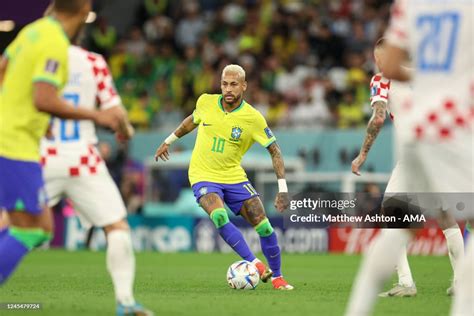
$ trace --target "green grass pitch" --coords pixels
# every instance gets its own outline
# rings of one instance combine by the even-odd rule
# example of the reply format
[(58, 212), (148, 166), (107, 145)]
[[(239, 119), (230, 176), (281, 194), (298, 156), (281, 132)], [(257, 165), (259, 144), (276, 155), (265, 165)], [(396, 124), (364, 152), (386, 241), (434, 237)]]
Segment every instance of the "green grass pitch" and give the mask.
[[(260, 283), (255, 291), (241, 291), (229, 289), (225, 279), (227, 267), (239, 258), (232, 254), (199, 254), (193, 253), (175, 254), (149, 253), (137, 253), (137, 273), (135, 291), (136, 299), (154, 311), (156, 315), (234, 315), (238, 316), (265, 315), (343, 315), (352, 283), (360, 261), (360, 256), (328, 255), (283, 255), (283, 271), (286, 278), (297, 288), (291, 292), (274, 291), (269, 284)], [(48, 251), (36, 251), (28, 256), (7, 284), (0, 289), (0, 302), (40, 302), (44, 305), (42, 311), (12, 311), (0, 310), (0, 315), (114, 315), (115, 308), (111, 282), (105, 268), (105, 254), (101, 252), (71, 252), (52, 250)], [(449, 285), (451, 270), (448, 257), (409, 257), (418, 290), (418, 296), (414, 298), (399, 298), (379, 299), (376, 306), (375, 315), (448, 315), (451, 301), (444, 292)]]

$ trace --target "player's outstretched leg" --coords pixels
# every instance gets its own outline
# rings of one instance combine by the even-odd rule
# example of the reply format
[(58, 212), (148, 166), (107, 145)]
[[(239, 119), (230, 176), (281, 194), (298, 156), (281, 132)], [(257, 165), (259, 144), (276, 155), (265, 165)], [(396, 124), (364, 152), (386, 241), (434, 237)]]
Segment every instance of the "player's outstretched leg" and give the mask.
[[(46, 200), (44, 192), (44, 186), (41, 168), (38, 163), (20, 161), (12, 160), (0, 157), (0, 193), (0, 208), (8, 211), (9, 229), (3, 232), (3, 236), (0, 240), (0, 284), (5, 283), (8, 278), (14, 271), (25, 255), (32, 249), (51, 239), (53, 228), (53, 222), (50, 209), (46, 207)], [(7, 219), (2, 217), (2, 223)]]
[(216, 193), (209, 193), (201, 196), (199, 199), (199, 203), (204, 210), (209, 214), (211, 220), (216, 227), (220, 235), (227, 244), (243, 259), (251, 262), (256, 259), (255, 255), (253, 254), (240, 231), (229, 219), (227, 212), (224, 207), (224, 203), (220, 196)]
[(411, 236), (409, 230), (399, 229), (384, 229), (380, 234), (373, 242), (363, 260), (354, 284), (352, 288), (350, 299), (346, 311), (345, 316), (351, 316), (370, 315), (374, 305), (377, 293), (382, 286), (384, 281), (389, 278), (401, 253)]
[(250, 249), (247, 244), (242, 234), (239, 230), (229, 219), (225, 208), (218, 208), (211, 211), (210, 217), (212, 221), (218, 230), (218, 231), (221, 236), (232, 249), (243, 259), (251, 262), (255, 260), (255, 256)]
[(114, 287), (117, 304), (117, 308), (116, 312), (118, 316), (132, 315), (149, 316), (153, 315), (152, 311), (147, 310), (135, 301), (133, 293), (133, 287), (135, 275), (135, 260), (129, 227), (124, 219), (118, 222), (104, 227), (107, 239), (107, 246), (106, 261), (107, 269), (112, 279)]
[[(253, 195), (242, 183), (234, 185), (228, 185), (225, 187), (219, 184), (203, 183), (194, 184), (193, 189), (198, 202), (205, 211), (209, 214), (211, 219), (215, 225), (224, 241), (243, 259), (253, 263), (256, 267), (259, 273), (260, 278), (264, 283), (269, 280), (273, 273), (270, 269), (254, 255), (248, 246), (240, 230), (229, 220), (227, 212), (224, 207), (224, 203), (223, 198), (224, 194), (223, 190), (227, 190), (227, 201), (231, 206), (233, 212), (237, 214), (241, 211), (244, 201)], [(210, 188), (215, 191), (207, 193)], [(205, 192), (203, 196), (200, 192)]]
[(270, 222), (266, 216), (263, 206), (259, 197), (253, 197), (243, 203), (241, 214), (255, 229), (258, 234), (259, 234), (262, 251), (267, 260), (268, 264), (273, 272), (272, 280), (272, 284), (275, 289), (284, 290), (290, 290), (294, 289), (283, 277), (281, 271), (281, 253), (276, 234)]
[(413, 280), (410, 267), (408, 262), (407, 253), (406, 247), (403, 247), (401, 255), (397, 265), (398, 283), (391, 289), (389, 291), (380, 293), (378, 297), (409, 297), (416, 296), (417, 292), (416, 286)]
[[(474, 241), (471, 234), (466, 241), (466, 251), (464, 256), (459, 263), (458, 269), (459, 277), (458, 281), (455, 285), (455, 291), (454, 300), (451, 309), (451, 316), (462, 315), (472, 315), (473, 311), (474, 276)], [(472, 220), (471, 225), (474, 223)]]
[(5, 231), (5, 235), (0, 241), (0, 256), (3, 258), (0, 262), (0, 284), (4, 284), (8, 278), (13, 272), (24, 256), (28, 253), (30, 249), (24, 241), (24, 239), (20, 237), (16, 233), (16, 229), (13, 227)]
[(458, 279), (458, 264), (462, 259), (464, 255), (464, 242), (461, 230), (456, 221), (454, 217), (448, 212), (442, 212), (438, 219), (438, 223), (443, 232), (446, 239), (449, 257), (453, 272), (453, 281), (451, 286), (447, 290), (447, 295), (454, 295), (454, 286)]
[(5, 283), (8, 278), (12, 274), (23, 258), (29, 251), (47, 241), (51, 240), (52, 236), (52, 228), (49, 210), (45, 209), (38, 215), (33, 215), (29, 214), (24, 211), (14, 211), (10, 213), (10, 227), (4, 231), (3, 236), (0, 240), (0, 256), (3, 260), (0, 260), (0, 285)]

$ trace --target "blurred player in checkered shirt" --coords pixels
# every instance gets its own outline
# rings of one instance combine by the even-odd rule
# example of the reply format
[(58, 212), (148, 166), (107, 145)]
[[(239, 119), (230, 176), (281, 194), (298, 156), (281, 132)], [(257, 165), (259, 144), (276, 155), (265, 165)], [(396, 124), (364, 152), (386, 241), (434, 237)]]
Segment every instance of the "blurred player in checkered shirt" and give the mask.
[[(375, 44), (374, 54), (375, 62), (381, 72), (375, 74), (372, 78), (370, 86), (371, 95), (370, 102), (373, 109), (373, 115), (370, 120), (367, 127), (367, 132), (359, 154), (352, 163), (352, 172), (357, 175), (360, 175), (359, 169), (364, 163), (370, 150), (384, 123), (387, 113), (393, 121), (395, 128), (398, 128), (398, 117), (394, 111), (408, 105), (411, 100), (411, 96), (412, 92), (408, 84), (402, 82), (388, 80), (383, 74), (383, 67), (386, 56), (386, 40), (382, 38)], [(450, 213), (444, 212), (438, 219), (438, 223), (446, 238), (449, 255), (454, 274), (453, 283), (457, 280), (456, 265), (463, 256), (464, 248), (462, 233), (454, 217)], [(396, 296), (403, 297), (416, 296), (417, 290), (411, 272), (407, 257), (406, 247), (404, 247), (400, 258), (397, 264), (398, 282), (393, 288), (386, 292), (380, 294), (381, 297), (389, 297)], [(406, 192), (405, 183), (410, 180), (405, 177), (413, 177), (407, 171), (407, 163), (403, 160), (397, 159), (397, 161), (385, 191), (387, 198), (396, 194), (402, 194)], [(453, 285), (447, 289), (448, 296), (453, 294)]]
[[(429, 200), (418, 194), (422, 209), (429, 204), (436, 206), (441, 211), (452, 211), (456, 215), (472, 221), (474, 217), (473, 209), (474, 175), (474, 66), (472, 41), (474, 28), (472, 16), (474, 2), (461, 0), (445, 1), (417, 1), (399, 0), (394, 3), (391, 23), (387, 33), (387, 62), (384, 66), (384, 74), (387, 78), (403, 81), (412, 80), (413, 102), (397, 109), (396, 139), (399, 144), (401, 158), (406, 164), (407, 175), (404, 185), (408, 192), (431, 192)], [(353, 287), (346, 315), (367, 315), (371, 313), (377, 293), (385, 280), (390, 276), (393, 266), (399, 258), (403, 248), (411, 237), (410, 230), (383, 230), (364, 259)], [(474, 315), (474, 244), (471, 237), (467, 242), (465, 255), (458, 264), (452, 315)], [(403, 65), (408, 52), (413, 62), (414, 70), (411, 74)], [(460, 198), (464, 207), (458, 208)]]
[[(129, 226), (126, 220), (126, 209), (118, 189), (96, 147), (97, 139), (94, 123), (90, 121), (64, 120), (53, 118), (51, 124), (51, 137), (44, 138), (41, 145), (41, 159), (50, 206), (55, 206), (64, 195), (71, 200), (84, 227), (103, 227), (107, 240), (106, 264), (113, 282), (117, 304), (117, 315), (152, 315), (134, 300), (133, 287), (135, 272), (135, 261)], [(70, 46), (69, 51), (69, 80), (63, 92), (63, 97), (76, 106), (95, 108), (96, 102), (99, 110), (124, 111), (121, 99), (116, 90), (105, 60), (102, 56), (85, 50), (77, 46)], [(128, 131), (128, 135), (116, 135), (123, 140), (132, 136), (133, 129), (127, 120), (123, 129)]]

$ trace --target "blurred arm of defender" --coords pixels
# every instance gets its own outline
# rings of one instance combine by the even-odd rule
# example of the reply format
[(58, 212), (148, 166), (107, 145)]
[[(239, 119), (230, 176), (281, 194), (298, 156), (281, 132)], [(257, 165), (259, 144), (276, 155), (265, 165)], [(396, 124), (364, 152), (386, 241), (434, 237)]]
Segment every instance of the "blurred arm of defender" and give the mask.
[(123, 106), (124, 105), (120, 105), (114, 107), (108, 110), (114, 115), (119, 116), (123, 116), (123, 118), (119, 120), (119, 123), (118, 128), (116, 132), (116, 138), (119, 142), (123, 142), (131, 139), (134, 135), (135, 131), (128, 118), (127, 112)]
[(279, 187), (279, 191), (276, 196), (274, 203), (275, 208), (280, 212), (282, 212), (288, 208), (289, 204), (289, 195), (287, 186), (285, 178), (285, 168), (283, 159), (280, 147), (275, 141), (267, 147), (267, 149), (271, 156), (274, 170), (277, 177)]
[(169, 152), (168, 150), (170, 145), (176, 140), (180, 138), (194, 130), (199, 124), (194, 123), (193, 115), (189, 115), (189, 116), (185, 118), (176, 130), (169, 136), (165, 140), (157, 149), (155, 155), (155, 161), (158, 161), (159, 158), (164, 161), (169, 160)]
[(369, 151), (380, 131), (384, 123), (386, 116), (386, 102), (382, 101), (378, 101), (373, 104), (373, 114), (371, 118), (368, 123), (367, 129), (363, 144), (360, 151), (359, 155), (352, 161), (352, 172), (360, 177), (360, 172), (359, 170), (366, 160)]
[(46, 112), (63, 119), (88, 120), (93, 120), (96, 124), (108, 127), (115, 131), (119, 131), (121, 123), (124, 119), (124, 111), (118, 111), (113, 108), (101, 111), (91, 110), (79, 107), (75, 108), (59, 96), (59, 92), (56, 86), (46, 82), (35, 82), (33, 85), (33, 98), (35, 106), (39, 111)]
[[(118, 118), (118, 128), (115, 135), (118, 142), (124, 142), (130, 139), (134, 134), (134, 128), (130, 123), (128, 117), (127, 112), (122, 103), (122, 101), (117, 91), (110, 71), (106, 61), (102, 55), (96, 54), (94, 56), (95, 63), (94, 68), (98, 70), (98, 72), (103, 74), (100, 78), (96, 75), (93, 76), (97, 86), (96, 95), (100, 111), (108, 111), (109, 114)], [(77, 43), (81, 42), (83, 32), (77, 37)]]

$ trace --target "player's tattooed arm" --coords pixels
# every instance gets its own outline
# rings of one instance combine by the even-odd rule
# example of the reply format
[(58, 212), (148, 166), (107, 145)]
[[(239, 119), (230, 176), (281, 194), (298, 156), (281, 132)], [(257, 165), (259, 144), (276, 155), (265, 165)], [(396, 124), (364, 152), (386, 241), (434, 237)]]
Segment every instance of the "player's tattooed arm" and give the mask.
[(175, 131), (160, 145), (156, 151), (155, 156), (155, 161), (158, 161), (159, 158), (164, 161), (169, 160), (169, 147), (171, 143), (177, 139), (182, 137), (190, 132), (195, 129), (199, 125), (194, 123), (192, 114), (184, 119)]
[(352, 172), (357, 175), (360, 175), (359, 169), (364, 163), (371, 148), (383, 125), (386, 117), (386, 102), (378, 101), (373, 104), (373, 114), (368, 124), (365, 138), (359, 154), (352, 162)]
[[(272, 158), (273, 167), (278, 180), (279, 179), (285, 179), (285, 170), (284, 163), (279, 145), (275, 142), (268, 146), (267, 148)], [(288, 192), (279, 192), (276, 197), (274, 203), (275, 208), (280, 212), (286, 210), (289, 204), (289, 196)]]
[(179, 138), (180, 138), (185, 135), (194, 130), (198, 125), (193, 123), (193, 117), (194, 116), (190, 115), (189, 116), (185, 118), (179, 126), (174, 132), (175, 135)]
[(273, 142), (270, 146), (266, 147), (271, 156), (274, 170), (278, 179), (284, 179), (285, 177), (285, 170), (284, 163), (279, 145), (275, 142)]
[(380, 131), (384, 123), (386, 116), (386, 103), (382, 101), (378, 101), (373, 104), (373, 114), (371, 118), (368, 123), (366, 136), (363, 144), (361, 150), (362, 154), (367, 155), (369, 151)]

